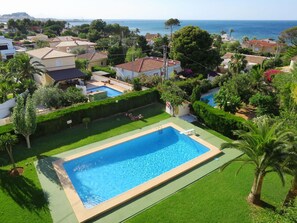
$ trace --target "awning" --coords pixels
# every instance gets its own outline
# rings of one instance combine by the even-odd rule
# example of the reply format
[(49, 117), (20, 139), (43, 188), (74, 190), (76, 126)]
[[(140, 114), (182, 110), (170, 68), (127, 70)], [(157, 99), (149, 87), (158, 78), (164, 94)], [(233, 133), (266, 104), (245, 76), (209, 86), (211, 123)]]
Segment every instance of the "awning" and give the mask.
[(95, 71), (97, 72), (92, 72), (93, 75), (98, 75), (101, 76), (107, 75), (111, 74), (103, 71)]
[(48, 71), (47, 73), (55, 82), (67, 80), (70, 80), (78, 78), (83, 78), (87, 76), (87, 75), (82, 72), (78, 69), (74, 68), (70, 69), (61, 70), (53, 71)]

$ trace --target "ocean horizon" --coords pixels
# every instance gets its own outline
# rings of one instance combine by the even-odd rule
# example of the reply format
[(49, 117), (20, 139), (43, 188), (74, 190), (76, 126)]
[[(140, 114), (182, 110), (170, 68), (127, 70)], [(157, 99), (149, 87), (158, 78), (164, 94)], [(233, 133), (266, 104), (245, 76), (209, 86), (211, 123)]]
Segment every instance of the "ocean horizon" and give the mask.
[[(231, 34), (235, 39), (240, 40), (245, 36), (251, 38), (264, 39), (262, 38), (278, 39), (278, 37), (282, 31), (291, 27), (297, 26), (297, 20), (180, 20), (181, 26), (174, 28), (174, 32), (185, 26), (191, 25), (200, 27), (202, 29), (207, 31), (212, 34), (219, 34), (223, 30), (228, 33), (232, 28), (235, 31)], [(139, 29), (141, 35), (145, 35), (147, 33), (160, 33), (161, 35), (170, 34), (170, 30), (165, 28), (164, 22), (167, 20), (162, 20), (158, 19), (154, 20), (140, 19), (105, 19), (104, 21), (108, 24), (118, 23), (122, 26), (127, 26), (131, 30)], [(70, 26), (73, 26), (85, 24), (90, 24), (92, 20), (67, 19), (66, 22), (69, 22)]]

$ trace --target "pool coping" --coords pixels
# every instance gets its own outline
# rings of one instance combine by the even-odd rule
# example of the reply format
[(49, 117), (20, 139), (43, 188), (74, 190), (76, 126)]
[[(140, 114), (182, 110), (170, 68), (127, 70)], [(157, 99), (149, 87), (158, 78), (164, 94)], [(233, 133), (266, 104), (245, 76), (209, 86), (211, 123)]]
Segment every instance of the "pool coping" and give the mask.
[(177, 125), (171, 122), (169, 122), (158, 127), (146, 130), (121, 139), (104, 144), (97, 147), (93, 148), (87, 150), (58, 160), (53, 162), (53, 166), (57, 174), (66, 195), (79, 222), (84, 222), (90, 219), (98, 216), (145, 193), (162, 184), (169, 181), (174, 178), (186, 172), (204, 162), (222, 153), (223, 152), (213, 145), (195, 135), (189, 135), (189, 137), (201, 144), (209, 148), (209, 151), (197, 157), (154, 178), (132, 189), (125, 192), (98, 205), (93, 208), (89, 209), (85, 208), (83, 204), (75, 190), (63, 166), (64, 162), (83, 156), (91, 153), (105, 149), (110, 147), (142, 136), (163, 129), (161, 128), (172, 127), (181, 132), (186, 130)]

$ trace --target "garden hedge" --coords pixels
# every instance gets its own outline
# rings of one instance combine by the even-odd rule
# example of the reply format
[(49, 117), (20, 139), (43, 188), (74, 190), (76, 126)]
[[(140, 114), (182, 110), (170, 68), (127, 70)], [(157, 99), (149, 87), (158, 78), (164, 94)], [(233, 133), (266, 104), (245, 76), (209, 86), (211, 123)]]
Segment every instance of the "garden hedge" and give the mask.
[[(109, 98), (104, 100), (81, 104), (73, 105), (73, 106), (58, 110), (45, 115), (38, 116), (37, 121), (38, 122), (36, 131), (33, 137), (37, 137), (57, 132), (63, 129), (70, 128), (66, 121), (71, 120), (73, 125), (81, 124), (83, 118), (87, 117), (93, 120), (102, 118), (110, 116), (143, 106), (148, 104), (153, 103), (158, 101), (160, 96), (157, 90), (153, 89), (148, 89), (150, 90), (129, 93), (113, 98)], [(12, 132), (12, 126), (13, 125), (9, 124), (4, 126), (0, 126), (0, 134), (8, 132)]]
[(214, 108), (205, 103), (200, 101), (196, 101), (193, 106), (193, 109), (198, 118), (203, 122), (209, 127), (214, 130), (221, 133), (222, 134), (231, 138), (235, 138), (232, 131), (240, 129), (244, 129), (244, 123), (247, 121), (242, 118), (231, 114), (219, 109)]

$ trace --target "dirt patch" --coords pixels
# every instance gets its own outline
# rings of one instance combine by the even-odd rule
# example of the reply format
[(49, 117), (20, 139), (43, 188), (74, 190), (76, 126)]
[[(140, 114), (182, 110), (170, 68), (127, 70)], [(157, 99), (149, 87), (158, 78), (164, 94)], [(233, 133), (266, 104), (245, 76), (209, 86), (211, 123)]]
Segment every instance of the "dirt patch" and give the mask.
[(9, 172), (9, 175), (14, 177), (22, 175), (24, 171), (24, 168), (22, 167), (17, 167), (15, 169), (11, 169)]
[(253, 119), (256, 115), (255, 114), (255, 107), (254, 107), (250, 105), (246, 106), (237, 111), (236, 116), (238, 116), (244, 118), (245, 120), (249, 120)]

